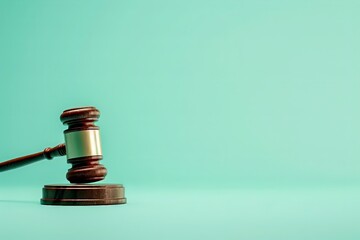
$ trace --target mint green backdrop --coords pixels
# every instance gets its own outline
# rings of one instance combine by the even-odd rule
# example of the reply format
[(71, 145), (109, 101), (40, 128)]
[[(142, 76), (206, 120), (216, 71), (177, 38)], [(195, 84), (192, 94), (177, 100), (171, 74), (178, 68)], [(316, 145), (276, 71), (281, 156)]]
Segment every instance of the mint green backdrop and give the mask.
[[(209, 0), (177, 1), (156, 0), (108, 1), (80, 0), (74, 1), (0, 0), (0, 84), (1, 122), (0, 153), (3, 160), (35, 152), (62, 142), (64, 127), (59, 120), (60, 113), (67, 108), (92, 105), (101, 110), (100, 126), (104, 156), (103, 164), (110, 170), (106, 182), (123, 183), (128, 191), (129, 205), (113, 207), (117, 215), (111, 215), (113, 208), (56, 208), (40, 206), (38, 201), (42, 184), (65, 183), (66, 159), (60, 158), (0, 174), (0, 208), (7, 213), (0, 220), (6, 230), (4, 239), (21, 239), (30, 234), (39, 238), (55, 233), (54, 239), (85, 234), (88, 240), (101, 238), (94, 228), (104, 229), (105, 237), (113, 239), (321, 239), (360, 239), (360, 232), (355, 223), (359, 222), (360, 140), (360, 43), (360, 2), (353, 0), (316, 1)], [(71, 228), (77, 224), (90, 230), (81, 233)], [(31, 227), (25, 223), (40, 218), (39, 226)], [(23, 231), (15, 232), (16, 224), (25, 227)], [(13, 212), (22, 212), (20, 221)], [(47, 226), (49, 230), (42, 233), (41, 228)], [(101, 220), (89, 221), (97, 215)]]

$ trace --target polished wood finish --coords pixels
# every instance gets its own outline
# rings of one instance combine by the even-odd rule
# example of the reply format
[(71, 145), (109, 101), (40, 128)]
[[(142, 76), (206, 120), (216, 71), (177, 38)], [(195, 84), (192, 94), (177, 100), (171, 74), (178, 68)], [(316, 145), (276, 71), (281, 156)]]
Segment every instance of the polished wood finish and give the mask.
[(46, 159), (50, 160), (54, 158), (55, 157), (62, 156), (66, 155), (66, 151), (65, 144), (61, 144), (51, 148), (46, 148), (41, 152), (36, 153), (21, 157), (10, 160), (3, 162), (0, 163), (0, 172), (9, 170), (13, 169), (33, 163), (41, 160)]
[(46, 205), (105, 205), (124, 204), (126, 203), (126, 199), (124, 195), (124, 187), (119, 184), (67, 184), (63, 185), (45, 185), (43, 189), (43, 196), (41, 200), (41, 204)]
[[(65, 110), (62, 114), (60, 118), (63, 123), (68, 125), (68, 129), (64, 131), (64, 134), (70, 133), (71, 136), (79, 136), (81, 137), (69, 139), (69, 135), (65, 135), (66, 144), (61, 144), (52, 148), (47, 148), (40, 152), (10, 160), (0, 163), (0, 172), (13, 169), (19, 167), (44, 159), (51, 159), (55, 157), (67, 155), (68, 161), (72, 166), (67, 173), (67, 179), (73, 184), (57, 185), (45, 185), (43, 189), (43, 196), (41, 200), (41, 204), (46, 205), (102, 205), (125, 204), (124, 187), (119, 184), (83, 184), (99, 181), (104, 179), (107, 173), (106, 168), (98, 162), (102, 159), (102, 156), (99, 133), (99, 127), (93, 123), (98, 120), (100, 116), (99, 110), (93, 107), (84, 107)], [(90, 133), (95, 135), (85, 135)]]
[[(68, 159), (67, 162), (73, 165), (68, 171), (66, 176), (70, 183), (89, 183), (103, 180), (107, 173), (107, 169), (102, 165), (98, 163), (102, 159), (102, 155), (94, 155), (96, 156), (91, 156)], [(94, 122), (98, 120), (100, 116), (100, 111), (94, 107), (82, 107), (80, 108), (75, 108), (66, 110), (61, 114), (60, 118), (63, 123), (68, 125), (68, 129), (64, 131), (64, 134), (71, 132), (81, 131), (88, 130), (99, 130), (99, 126), (95, 126)]]

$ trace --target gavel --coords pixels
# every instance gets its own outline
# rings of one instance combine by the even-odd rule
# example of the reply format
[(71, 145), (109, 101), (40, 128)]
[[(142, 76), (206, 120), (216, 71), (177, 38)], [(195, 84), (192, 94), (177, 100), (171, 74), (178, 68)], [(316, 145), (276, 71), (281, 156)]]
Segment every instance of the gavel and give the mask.
[(103, 180), (107, 174), (107, 170), (99, 161), (103, 159), (100, 139), (99, 128), (93, 123), (100, 118), (100, 111), (94, 107), (82, 107), (65, 110), (61, 115), (60, 119), (64, 125), (68, 125), (68, 129), (64, 130), (65, 144), (60, 144), (52, 148), (46, 148), (40, 152), (10, 160), (0, 163), (0, 172), (13, 169), (45, 159), (51, 160), (55, 157), (67, 155), (67, 160), (72, 166), (67, 172), (66, 177), (71, 184), (67, 185), (45, 185), (43, 189), (43, 195), (42, 204), (55, 205), (85, 205), (116, 204), (125, 203), (126, 201), (124, 194), (123, 186), (118, 184), (106, 184), (98, 185), (86, 184)]
[(66, 176), (70, 183), (87, 183), (99, 181), (104, 179), (107, 173), (106, 168), (98, 162), (102, 159), (101, 145), (100, 140), (99, 127), (95, 126), (94, 122), (98, 120), (100, 116), (99, 110), (94, 107), (83, 107), (66, 110), (61, 114), (60, 118), (63, 123), (68, 125), (68, 129), (64, 131), (65, 140), (65, 144), (61, 144), (51, 148), (46, 148), (41, 152), (17, 158), (0, 163), (0, 171), (8, 170), (23, 166), (41, 160), (46, 159), (50, 160), (55, 157), (67, 155), (67, 162), (72, 164), (72, 168), (69, 169)]

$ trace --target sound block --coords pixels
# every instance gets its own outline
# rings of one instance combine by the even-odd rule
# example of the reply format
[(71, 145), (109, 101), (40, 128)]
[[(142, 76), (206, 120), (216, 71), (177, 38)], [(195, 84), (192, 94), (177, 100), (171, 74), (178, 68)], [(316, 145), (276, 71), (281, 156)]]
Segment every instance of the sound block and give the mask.
[(120, 184), (65, 184), (61, 185), (45, 185), (43, 188), (43, 193), (41, 201), (41, 204), (46, 205), (105, 205), (124, 204), (126, 203), (126, 199), (124, 195), (124, 187)]

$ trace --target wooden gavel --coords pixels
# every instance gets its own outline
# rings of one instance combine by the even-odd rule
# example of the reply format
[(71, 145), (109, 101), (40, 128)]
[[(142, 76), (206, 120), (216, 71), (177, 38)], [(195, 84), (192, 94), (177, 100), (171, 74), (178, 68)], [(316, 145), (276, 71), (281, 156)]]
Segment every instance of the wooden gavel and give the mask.
[(46, 148), (41, 152), (17, 158), (0, 163), (0, 171), (4, 171), (9, 170), (29, 164), (40, 160), (47, 159), (49, 160), (55, 157), (67, 155), (67, 163), (73, 164), (72, 166), (68, 171), (66, 177), (70, 183), (89, 183), (99, 181), (104, 179), (107, 173), (106, 168), (98, 162), (102, 159), (102, 154), (99, 131), (99, 127), (94, 125), (94, 122), (98, 120), (100, 116), (99, 110), (94, 107), (82, 107), (65, 110), (61, 115), (60, 118), (63, 123), (68, 125), (68, 129), (64, 131), (65, 140), (65, 144), (61, 144), (51, 148)]

